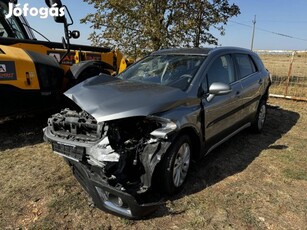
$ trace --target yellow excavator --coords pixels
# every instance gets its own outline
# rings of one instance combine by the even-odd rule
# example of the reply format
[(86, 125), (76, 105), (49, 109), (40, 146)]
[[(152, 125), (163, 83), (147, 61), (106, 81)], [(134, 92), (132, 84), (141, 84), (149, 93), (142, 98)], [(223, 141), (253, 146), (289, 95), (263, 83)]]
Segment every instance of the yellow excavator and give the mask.
[(17, 0), (0, 0), (0, 116), (9, 115), (31, 110), (45, 108), (60, 102), (61, 96), (64, 91), (76, 84), (90, 77), (95, 76), (101, 73), (114, 75), (124, 70), (127, 66), (126, 60), (121, 52), (104, 47), (96, 47), (70, 44), (70, 39), (80, 37), (79, 31), (70, 31), (69, 27), (74, 23), (68, 9), (60, 0), (46, 0), (47, 7), (56, 7), (59, 9), (65, 8), (65, 14), (60, 16), (54, 16), (55, 22), (64, 24), (64, 36), (61, 43), (46, 41), (40, 41), (35, 38), (33, 31), (37, 31), (30, 26), (24, 16), (12, 16), (8, 19), (6, 16), (9, 10), (9, 5), (13, 4), (17, 4)]

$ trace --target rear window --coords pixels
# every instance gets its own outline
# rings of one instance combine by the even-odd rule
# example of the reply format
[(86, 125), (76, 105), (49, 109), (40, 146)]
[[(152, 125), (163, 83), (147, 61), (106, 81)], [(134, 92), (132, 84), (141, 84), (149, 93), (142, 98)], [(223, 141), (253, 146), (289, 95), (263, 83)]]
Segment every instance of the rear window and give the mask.
[(253, 61), (249, 55), (245, 54), (235, 54), (235, 59), (239, 69), (239, 79), (241, 79), (258, 71)]

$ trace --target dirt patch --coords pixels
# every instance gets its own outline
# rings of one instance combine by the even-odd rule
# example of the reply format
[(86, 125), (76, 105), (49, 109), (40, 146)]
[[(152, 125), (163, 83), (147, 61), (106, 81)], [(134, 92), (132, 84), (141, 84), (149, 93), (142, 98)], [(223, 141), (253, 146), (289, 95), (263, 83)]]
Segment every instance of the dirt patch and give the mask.
[(20, 119), (0, 122), (0, 189), (0, 229), (13, 229), (17, 228), (36, 229), (75, 229), (79, 228), (94, 229), (205, 229), (306, 229), (307, 217), (307, 199), (306, 195), (307, 185), (307, 103), (270, 99), (270, 107), (266, 126), (263, 134), (257, 135), (245, 131), (237, 135), (214, 151), (211, 155), (194, 164), (186, 185), (182, 192), (176, 196), (171, 198), (152, 215), (144, 220), (132, 221), (113, 216), (105, 213), (91, 206), (86, 194), (72, 175), (69, 168), (62, 158), (52, 153), (50, 146), (42, 141), (42, 129), (46, 123), (48, 115), (33, 116)]

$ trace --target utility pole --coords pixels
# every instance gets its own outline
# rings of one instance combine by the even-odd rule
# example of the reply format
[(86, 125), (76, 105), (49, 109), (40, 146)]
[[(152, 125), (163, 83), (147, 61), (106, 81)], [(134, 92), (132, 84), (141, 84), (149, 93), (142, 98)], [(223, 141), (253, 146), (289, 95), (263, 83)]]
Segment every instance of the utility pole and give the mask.
[(251, 44), (251, 50), (253, 50), (254, 41), (255, 31), (256, 19), (256, 15), (254, 15), (254, 20), (252, 21), (253, 25), (252, 39)]

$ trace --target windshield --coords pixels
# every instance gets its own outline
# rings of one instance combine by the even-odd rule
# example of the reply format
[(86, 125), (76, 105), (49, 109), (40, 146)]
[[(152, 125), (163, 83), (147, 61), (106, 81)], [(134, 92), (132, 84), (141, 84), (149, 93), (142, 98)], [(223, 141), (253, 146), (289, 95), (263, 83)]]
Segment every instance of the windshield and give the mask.
[(152, 55), (145, 58), (129, 68), (118, 76), (120, 78), (124, 80), (158, 84), (161, 85), (166, 85), (178, 88), (182, 90), (186, 90), (190, 84), (191, 81), (194, 77), (205, 58), (205, 56), (195, 55)]

